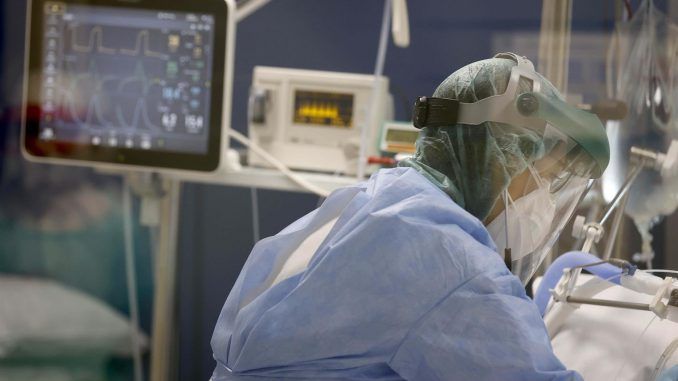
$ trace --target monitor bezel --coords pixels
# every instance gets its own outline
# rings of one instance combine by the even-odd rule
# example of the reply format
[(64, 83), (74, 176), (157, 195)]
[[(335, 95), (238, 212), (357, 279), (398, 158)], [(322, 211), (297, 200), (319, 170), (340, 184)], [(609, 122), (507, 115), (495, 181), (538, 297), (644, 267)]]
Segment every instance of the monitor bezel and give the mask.
[[(219, 168), (222, 146), (222, 123), (224, 99), (228, 23), (230, 10), (227, 3), (222, 0), (216, 0), (188, 2), (167, 2), (160, 0), (140, 0), (134, 1), (106, 0), (59, 0), (68, 5), (76, 5), (157, 11), (209, 14), (214, 17), (213, 48), (208, 140), (206, 152), (201, 154), (166, 151), (131, 149), (123, 147), (110, 147), (59, 141), (46, 141), (39, 138), (41, 119), (40, 105), (24, 101), (23, 110), (23, 122), (22, 145), (24, 153), (39, 161), (53, 161), (61, 163), (88, 164), (94, 166), (110, 164), (116, 166), (136, 166), (165, 169), (191, 170), (209, 172)], [(43, 11), (45, 3), (55, 0), (31, 0), (29, 4), (27, 35), (27, 51), (25, 100), (40, 99), (42, 78), (43, 56)]]

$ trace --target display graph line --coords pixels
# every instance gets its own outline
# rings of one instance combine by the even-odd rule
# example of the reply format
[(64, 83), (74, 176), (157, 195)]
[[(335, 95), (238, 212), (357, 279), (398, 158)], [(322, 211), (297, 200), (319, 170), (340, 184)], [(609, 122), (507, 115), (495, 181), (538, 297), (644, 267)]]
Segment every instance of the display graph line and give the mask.
[(103, 45), (103, 31), (101, 27), (97, 26), (91, 29), (89, 35), (88, 44), (87, 46), (79, 45), (77, 42), (77, 32), (76, 27), (72, 26), (70, 27), (71, 33), (71, 46), (72, 50), (81, 53), (89, 53), (93, 52), (96, 44), (96, 51), (103, 54), (116, 54), (118, 51), (114, 48), (108, 48)]
[[(117, 77), (109, 75), (99, 77), (98, 71), (95, 63), (91, 61), (88, 72), (79, 74), (72, 77), (71, 83), (68, 87), (69, 90), (61, 89), (61, 93), (65, 102), (71, 118), (81, 124), (93, 125), (92, 121), (95, 117), (98, 121), (97, 125), (108, 126), (113, 125), (105, 119), (101, 110), (102, 106), (100, 101), (102, 90), (106, 83), (117, 80)], [(93, 76), (97, 78), (94, 90), (94, 95), (87, 103), (87, 111), (84, 119), (80, 118), (79, 113), (76, 108), (76, 103), (74, 94), (79, 87), (80, 82)]]
[(40, 139), (110, 147), (124, 147), (128, 149), (202, 153), (206, 152), (211, 125), (211, 60), (214, 36), (207, 27), (213, 23), (202, 15), (138, 10), (119, 10), (92, 8), (87, 0), (56, 14), (48, 13), (43, 23), (41, 65), (42, 83), (38, 84), (40, 91), (36, 99), (40, 104)]
[[(64, 89), (63, 92), (64, 99), (67, 100), (65, 105), (72, 119), (81, 124), (85, 124), (89, 126), (99, 126), (103, 127), (112, 126), (112, 124), (103, 117), (100, 108), (100, 103), (98, 95), (93, 96), (88, 102), (84, 119), (79, 116), (80, 114), (76, 108), (76, 104), (72, 93), (67, 93)], [(98, 123), (92, 123), (95, 119)]]
[(121, 48), (119, 53), (127, 55), (136, 56), (141, 55), (141, 46), (143, 41), (144, 45), (143, 54), (144, 56), (166, 60), (168, 59), (168, 55), (158, 52), (152, 51), (149, 47), (149, 30), (143, 30), (138, 33), (136, 40), (136, 45), (134, 49), (127, 49)]
[(118, 119), (119, 124), (123, 127), (131, 129), (135, 129), (138, 124), (140, 119), (143, 118), (143, 123), (151, 129), (157, 131), (161, 129), (150, 121), (148, 114), (146, 102), (143, 98), (139, 98), (136, 103), (131, 123), (127, 124), (120, 106), (116, 106), (116, 115)]
[(113, 55), (118, 53), (130, 56), (138, 56), (143, 54), (144, 56), (164, 60), (168, 60), (169, 56), (161, 52), (154, 51), (150, 49), (150, 34), (148, 30), (140, 30), (135, 39), (135, 46), (133, 49), (121, 48), (118, 49), (104, 46), (103, 41), (104, 32), (101, 26), (94, 27), (90, 30), (87, 45), (82, 45), (78, 44), (77, 33), (77, 27), (70, 25), (71, 37), (71, 49), (76, 52), (81, 53), (90, 53), (95, 51), (99, 53)]
[[(129, 129), (138, 129), (139, 123), (143, 121), (144, 125), (149, 129), (158, 131), (162, 129), (151, 121), (145, 99), (148, 94), (154, 86), (162, 86), (163, 82), (160, 78), (148, 78), (141, 63), (137, 63), (133, 76), (122, 78), (118, 76), (107, 75), (101, 76), (98, 70), (96, 63), (92, 61), (87, 72), (77, 74), (70, 76), (70, 83), (65, 89), (61, 90), (62, 102), (69, 114), (71, 119), (80, 124), (85, 124), (89, 126), (95, 126), (112, 127), (117, 126)], [(113, 83), (117, 82), (116, 90), (112, 95), (116, 97), (126, 96), (124, 93), (125, 87), (133, 83), (141, 83), (142, 89), (136, 101), (133, 115), (130, 124), (126, 121), (122, 106), (118, 104), (113, 106), (113, 109), (117, 123), (109, 122), (103, 115), (103, 89), (107, 83)], [(86, 80), (94, 81), (94, 94), (87, 103), (85, 117), (81, 117), (82, 113), (78, 111), (75, 95), (78, 89), (82, 88), (81, 83)]]

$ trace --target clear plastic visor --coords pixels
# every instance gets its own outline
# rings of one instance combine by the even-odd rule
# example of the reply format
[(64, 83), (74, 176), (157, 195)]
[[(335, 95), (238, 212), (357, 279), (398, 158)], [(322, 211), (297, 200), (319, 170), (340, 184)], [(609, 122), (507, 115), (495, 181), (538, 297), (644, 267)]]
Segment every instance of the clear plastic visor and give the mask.
[[(563, 229), (575, 210), (588, 184), (597, 165), (591, 157), (574, 142), (563, 135), (548, 124), (544, 136), (548, 151), (546, 155), (535, 162), (522, 173), (513, 178), (506, 192), (509, 200), (499, 200), (503, 211), (508, 205), (508, 212), (495, 218), (506, 218), (507, 231), (504, 239), (499, 239), (497, 243), (499, 253), (503, 255), (507, 244), (512, 250), (512, 271), (525, 284), (529, 281), (558, 239)], [(503, 232), (496, 232), (498, 237), (502, 237)]]

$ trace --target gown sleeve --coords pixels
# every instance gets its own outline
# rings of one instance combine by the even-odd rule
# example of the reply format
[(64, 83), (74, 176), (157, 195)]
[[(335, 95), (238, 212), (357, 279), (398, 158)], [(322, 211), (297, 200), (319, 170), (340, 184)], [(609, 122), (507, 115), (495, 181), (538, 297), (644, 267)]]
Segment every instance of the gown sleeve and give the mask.
[(519, 381), (560, 380), (583, 380), (577, 372), (567, 370), (554, 354), (543, 322), (536, 306), (525, 294), (519, 281), (507, 271), (501, 273), (480, 273), (449, 294), (417, 322), (407, 334), (388, 364), (407, 381), (424, 380), (472, 380), (477, 381), (492, 380)]

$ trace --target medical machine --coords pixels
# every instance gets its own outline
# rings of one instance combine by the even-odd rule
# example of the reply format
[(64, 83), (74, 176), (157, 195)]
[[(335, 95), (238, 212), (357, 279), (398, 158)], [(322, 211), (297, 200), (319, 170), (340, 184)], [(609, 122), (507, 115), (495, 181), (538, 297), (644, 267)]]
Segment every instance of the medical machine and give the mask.
[[(256, 144), (289, 168), (302, 170), (335, 173), (353, 174), (357, 171), (361, 140), (361, 130), (365, 125), (368, 130), (365, 152), (367, 156), (375, 156), (378, 152), (378, 142), (380, 127), (384, 120), (391, 119), (393, 112), (392, 98), (388, 91), (388, 78), (359, 74), (305, 70), (257, 66), (254, 71), (249, 110), (249, 137)], [(268, 167), (272, 165), (251, 150), (248, 156), (250, 165)], [(378, 101), (371, 121), (369, 109), (372, 98), (372, 91), (376, 88)]]
[(416, 151), (416, 145), (415, 145), (419, 135), (419, 130), (413, 126), (411, 122), (400, 122), (388, 121), (383, 124), (379, 147), (382, 154), (396, 155), (400, 154), (411, 155)]
[(234, 23), (230, 3), (219, 0), (187, 2), (183, 1), (141, 0), (134, 1), (112, 0), (33, 0), (28, 15), (26, 71), (23, 119), (22, 148), (26, 157), (33, 161), (115, 168), (134, 166), (144, 169), (210, 171), (219, 167), (226, 140), (222, 128), (230, 118), (230, 95)]

